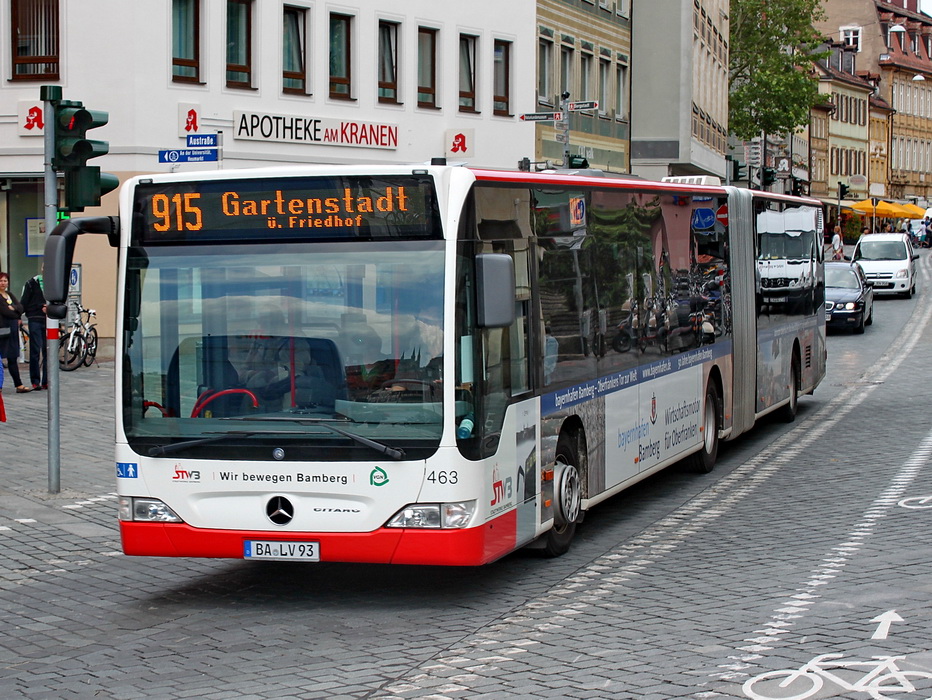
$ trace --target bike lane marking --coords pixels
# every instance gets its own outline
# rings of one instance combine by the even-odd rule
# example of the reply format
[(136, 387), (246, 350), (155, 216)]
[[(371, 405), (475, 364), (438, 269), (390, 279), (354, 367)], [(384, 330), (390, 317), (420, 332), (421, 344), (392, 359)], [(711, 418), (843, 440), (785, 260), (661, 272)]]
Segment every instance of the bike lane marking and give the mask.
[[(757, 636), (745, 638), (744, 645), (736, 648), (739, 653), (728, 657), (730, 663), (719, 665), (720, 671), (709, 676), (715, 680), (737, 682), (749, 677), (747, 670), (753, 667), (750, 662), (763, 658), (762, 652), (772, 650), (780, 635), (789, 634), (796, 623), (822, 595), (821, 586), (825, 586), (841, 572), (870, 536), (877, 521), (887, 516), (894, 507), (902, 503), (906, 491), (932, 456), (932, 431), (930, 431), (893, 477), (887, 487), (863, 513), (860, 520), (851, 528), (845, 541), (838, 544), (827, 553), (822, 562), (799, 587), (795, 593), (783, 601), (768, 621), (752, 633)], [(890, 364), (885, 367), (882, 361), (877, 363), (883, 370), (865, 373), (865, 379), (871, 379), (877, 383), (862, 387), (859, 395), (846, 398), (845, 391), (830, 403), (846, 401), (841, 409), (846, 413), (859, 404), (896, 370), (919, 341), (930, 320), (932, 305), (927, 304), (918, 322), (911, 332), (887, 351), (883, 357), (890, 357)]]
[[(465, 692), (481, 685), (488, 673), (507, 663), (510, 669), (554, 633), (567, 634), (574, 629), (574, 620), (593, 608), (605, 606), (625, 595), (626, 582), (640, 576), (686, 541), (727, 513), (787, 465), (793, 463), (859, 405), (897, 369), (917, 343), (932, 314), (932, 300), (911, 332), (895, 341), (874, 368), (866, 371), (860, 381), (847, 387), (800, 425), (806, 430), (791, 430), (742, 465), (636, 536), (608, 551), (546, 593), (515, 606), (509, 613), (463, 636), (448, 648), (403, 676), (386, 682), (378, 691), (378, 697), (421, 697), (428, 689), (439, 695)], [(826, 566), (813, 574), (810, 587), (824, 585), (840, 572), (850, 556), (857, 551), (881, 511), (869, 513), (866, 526), (857, 527), (825, 559)], [(787, 600), (757, 634), (755, 643), (761, 650), (789, 627), (819, 595), (802, 590)], [(733, 672), (752, 667), (747, 661), (761, 656), (739, 656)]]

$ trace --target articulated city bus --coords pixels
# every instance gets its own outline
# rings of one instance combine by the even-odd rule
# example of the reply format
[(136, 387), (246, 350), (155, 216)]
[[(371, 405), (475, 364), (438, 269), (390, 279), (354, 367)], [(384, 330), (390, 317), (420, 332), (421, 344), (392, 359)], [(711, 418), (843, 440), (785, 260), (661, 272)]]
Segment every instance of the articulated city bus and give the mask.
[(702, 472), (713, 469), (720, 441), (734, 439), (771, 411), (793, 420), (799, 397), (815, 390), (825, 373), (825, 323), (821, 208), (814, 200), (732, 188), (560, 173), (503, 172), (442, 165), (319, 166), (155, 175), (133, 178), (121, 190), (120, 217), (68, 221), (57, 228), (47, 244), (47, 293), (53, 305), (64, 301), (64, 280), (77, 233), (106, 231), (120, 247), (116, 369), (116, 476), (123, 549), (132, 555), (456, 565), (486, 564), (526, 545), (556, 556), (567, 550), (582, 515), (601, 501), (684, 458)]

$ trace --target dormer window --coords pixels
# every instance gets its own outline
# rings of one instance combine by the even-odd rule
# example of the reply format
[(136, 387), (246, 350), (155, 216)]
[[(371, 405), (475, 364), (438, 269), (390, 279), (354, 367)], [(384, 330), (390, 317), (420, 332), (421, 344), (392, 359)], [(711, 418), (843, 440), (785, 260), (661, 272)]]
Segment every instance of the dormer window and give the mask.
[(859, 26), (853, 25), (840, 27), (841, 42), (848, 46), (854, 46), (859, 53), (861, 49), (861, 34), (862, 28)]

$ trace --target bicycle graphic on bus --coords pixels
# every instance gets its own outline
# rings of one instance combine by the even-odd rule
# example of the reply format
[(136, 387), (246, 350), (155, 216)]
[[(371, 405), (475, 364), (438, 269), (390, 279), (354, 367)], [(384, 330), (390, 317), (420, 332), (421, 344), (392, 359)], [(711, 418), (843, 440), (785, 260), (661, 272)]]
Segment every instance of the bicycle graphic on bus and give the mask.
[[(826, 681), (847, 692), (864, 692), (876, 700), (888, 700), (910, 696), (919, 689), (932, 690), (932, 673), (921, 671), (909, 671), (898, 668), (897, 662), (903, 660), (906, 656), (873, 656), (871, 660), (845, 660), (843, 654), (837, 653), (820, 654), (797, 669), (788, 669), (765, 672), (746, 681), (743, 686), (744, 694), (753, 700), (801, 700), (815, 696), (823, 687)], [(853, 669), (867, 669), (862, 675), (858, 676), (861, 671)]]

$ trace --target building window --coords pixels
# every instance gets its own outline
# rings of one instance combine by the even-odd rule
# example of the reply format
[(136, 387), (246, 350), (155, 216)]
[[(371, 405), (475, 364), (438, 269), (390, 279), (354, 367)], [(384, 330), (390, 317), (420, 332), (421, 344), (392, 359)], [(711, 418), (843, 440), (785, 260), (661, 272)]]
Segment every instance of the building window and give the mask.
[(592, 89), (591, 85), (592, 75), (593, 56), (591, 54), (581, 53), (580, 58), (580, 79), (579, 100), (590, 100), (592, 97)]
[(477, 112), (476, 95), (476, 62), (478, 37), (474, 36), (461, 34), (459, 44), (459, 110), (465, 112)]
[(569, 92), (572, 96), (573, 88), (573, 49), (562, 45), (561, 50), (560, 83), (561, 96)]
[(628, 70), (627, 66), (618, 64), (616, 68), (615, 103), (615, 115), (616, 119), (627, 120), (628, 116)]
[(845, 45), (857, 47), (856, 48), (859, 53), (861, 49), (861, 26), (846, 26), (840, 28), (840, 33), (842, 41)]
[(437, 39), (437, 29), (418, 27), (418, 88), (417, 99), (419, 107), (437, 107), (437, 87), (436, 83), (437, 69), (436, 61)]
[(307, 10), (303, 8), (284, 6), (283, 11), (283, 65), (282, 84), (283, 92), (295, 94), (307, 94), (306, 46), (306, 20)]
[(510, 117), (510, 53), (511, 43), (497, 39), (494, 43), (493, 60), (493, 114)]
[(251, 88), (252, 84), (251, 58), (252, 0), (227, 0), (227, 69), (226, 79), (228, 87)]
[(59, 0), (11, 0), (11, 17), (12, 39), (11, 47), (13, 80), (59, 80)]
[(539, 42), (538, 65), (538, 102), (549, 103), (553, 99), (552, 82), (553, 60), (553, 42), (542, 39)]
[(172, 81), (177, 82), (200, 82), (199, 41), (200, 29), (199, 25), (200, 13), (200, 5), (199, 0), (173, 0), (172, 5)]
[(608, 112), (609, 108), (610, 80), (610, 65), (608, 61), (599, 60), (599, 79), (598, 86), (599, 90), (598, 97), (599, 105), (598, 109), (600, 114), (604, 115)]
[(351, 16), (332, 13), (330, 17), (330, 65), (329, 96), (334, 99), (352, 100), (351, 45)]
[(397, 56), (398, 24), (393, 22), (380, 21), (378, 32), (378, 102), (398, 104)]

